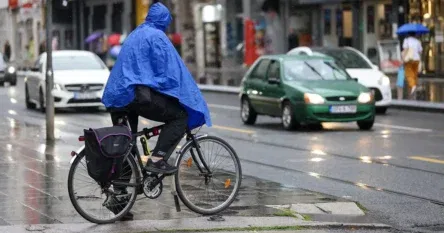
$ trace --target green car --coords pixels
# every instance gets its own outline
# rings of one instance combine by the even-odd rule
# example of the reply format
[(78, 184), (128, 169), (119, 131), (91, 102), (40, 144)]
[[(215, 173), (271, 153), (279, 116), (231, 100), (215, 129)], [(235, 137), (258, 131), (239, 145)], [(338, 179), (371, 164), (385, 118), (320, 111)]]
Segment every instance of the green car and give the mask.
[(258, 115), (266, 115), (274, 117), (281, 117), (283, 126), (287, 131), (297, 128), (303, 124), (308, 125), (320, 126), (322, 122), (356, 122), (361, 130), (370, 130), (373, 126), (375, 118), (375, 101), (371, 91), (350, 77), (345, 70), (339, 67), (331, 57), (321, 56), (286, 55), (261, 56), (247, 72), (242, 81), (240, 94), (241, 102), (241, 119), (246, 124), (254, 124)]

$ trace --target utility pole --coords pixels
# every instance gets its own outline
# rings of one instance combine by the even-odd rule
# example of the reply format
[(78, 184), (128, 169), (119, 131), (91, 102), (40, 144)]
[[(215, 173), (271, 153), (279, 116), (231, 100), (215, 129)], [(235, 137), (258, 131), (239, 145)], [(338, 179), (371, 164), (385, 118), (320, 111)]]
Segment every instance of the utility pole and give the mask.
[(46, 137), (47, 141), (55, 141), (54, 128), (54, 100), (52, 92), (54, 85), (53, 77), (52, 58), (52, 0), (46, 0), (46, 18), (45, 22), (46, 26), (46, 45), (47, 59), (45, 79), (46, 89)]

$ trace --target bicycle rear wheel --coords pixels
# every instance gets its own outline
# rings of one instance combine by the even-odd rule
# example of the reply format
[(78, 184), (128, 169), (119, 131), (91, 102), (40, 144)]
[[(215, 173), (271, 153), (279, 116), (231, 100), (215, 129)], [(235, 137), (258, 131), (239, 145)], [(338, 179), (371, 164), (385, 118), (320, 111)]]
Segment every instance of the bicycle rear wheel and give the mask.
[[(207, 170), (205, 169), (204, 164), (199, 158), (197, 151), (192, 140), (188, 142), (181, 151), (176, 161), (176, 166), (178, 167), (178, 171), (175, 176), (176, 189), (179, 197), (186, 206), (191, 210), (197, 213), (205, 215), (210, 215), (218, 213), (224, 210), (230, 206), (236, 198), (241, 185), (242, 175), (241, 165), (238, 156), (232, 147), (226, 142), (218, 137), (210, 136), (202, 136), (195, 139), (200, 148), (203, 159), (210, 170), (210, 174), (206, 174)], [(202, 168), (202, 172), (198, 167)]]
[(91, 222), (99, 224), (103, 224), (112, 223), (119, 220), (129, 212), (135, 202), (137, 195), (137, 187), (129, 184), (136, 184), (140, 179), (140, 173), (133, 156), (129, 155), (124, 163), (120, 177), (112, 181), (119, 181), (119, 185), (108, 185), (108, 187), (102, 187), (93, 179), (88, 174), (86, 164), (85, 154), (82, 150), (73, 162), (70, 168), (68, 178), (68, 191), (70, 199), (75, 209), (82, 217)]

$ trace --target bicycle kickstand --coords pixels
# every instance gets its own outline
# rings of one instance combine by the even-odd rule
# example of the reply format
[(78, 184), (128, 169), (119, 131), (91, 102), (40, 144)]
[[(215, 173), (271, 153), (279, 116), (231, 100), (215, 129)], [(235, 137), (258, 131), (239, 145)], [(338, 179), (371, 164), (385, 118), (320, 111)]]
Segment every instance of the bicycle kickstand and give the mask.
[(181, 209), (179, 199), (177, 194), (175, 181), (174, 177), (176, 176), (171, 176), (172, 182), (172, 189), (171, 193), (173, 196), (176, 209), (177, 212), (181, 212)]

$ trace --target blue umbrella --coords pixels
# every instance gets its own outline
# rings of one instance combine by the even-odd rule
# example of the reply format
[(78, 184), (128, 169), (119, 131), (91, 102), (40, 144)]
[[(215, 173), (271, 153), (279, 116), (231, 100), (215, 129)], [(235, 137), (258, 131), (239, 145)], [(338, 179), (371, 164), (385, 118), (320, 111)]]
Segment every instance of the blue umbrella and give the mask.
[(413, 23), (403, 24), (397, 31), (397, 34), (400, 35), (404, 35), (409, 33), (424, 34), (431, 32), (429, 30), (429, 29), (421, 24)]
[(103, 32), (94, 32), (85, 39), (85, 43), (90, 43), (94, 41), (103, 36)]

